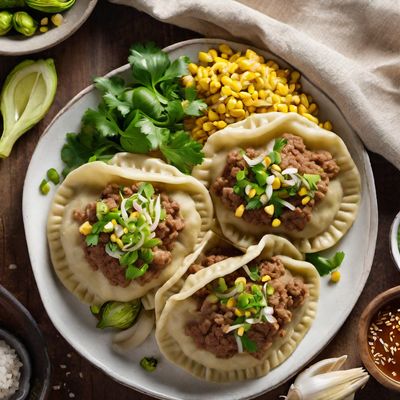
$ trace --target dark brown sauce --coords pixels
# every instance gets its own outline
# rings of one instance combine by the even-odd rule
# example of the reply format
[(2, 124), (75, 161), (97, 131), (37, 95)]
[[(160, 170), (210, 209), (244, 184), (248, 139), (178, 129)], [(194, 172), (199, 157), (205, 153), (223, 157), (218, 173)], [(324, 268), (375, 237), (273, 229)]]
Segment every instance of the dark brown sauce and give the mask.
[(380, 310), (375, 314), (368, 329), (368, 342), (370, 354), (374, 362), (383, 373), (395, 381), (400, 382), (400, 299), (397, 299)]

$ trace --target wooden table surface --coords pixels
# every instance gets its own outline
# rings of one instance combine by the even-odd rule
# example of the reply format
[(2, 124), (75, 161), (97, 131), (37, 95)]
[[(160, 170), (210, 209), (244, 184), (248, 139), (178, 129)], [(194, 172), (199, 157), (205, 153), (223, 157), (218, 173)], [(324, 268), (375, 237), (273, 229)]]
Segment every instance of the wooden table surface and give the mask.
[[(58, 111), (77, 93), (91, 83), (93, 77), (102, 75), (126, 62), (128, 50), (131, 44), (150, 40), (162, 47), (183, 40), (199, 37), (198, 34), (159, 22), (133, 9), (100, 1), (94, 12), (83, 27), (71, 37), (57, 46), (31, 57), (51, 57), (55, 59), (59, 80), (59, 85), (54, 104), (44, 120), (28, 133), (16, 144), (10, 157), (0, 161), (0, 283), (13, 293), (31, 312), (38, 323), (46, 339), (52, 364), (52, 378), (49, 399), (60, 400), (73, 398), (86, 400), (133, 399), (150, 399), (150, 397), (136, 392), (115, 382), (84, 359), (72, 349), (53, 326), (42, 305), (31, 269), (25, 240), (21, 209), (24, 178), (33, 151), (44, 129)], [(319, 359), (348, 354), (347, 368), (361, 365), (355, 342), (359, 315), (371, 299), (384, 290), (399, 284), (400, 277), (390, 256), (388, 237), (391, 222), (400, 207), (400, 172), (380, 156), (369, 153), (376, 183), (379, 211), (379, 231), (373, 267), (366, 286), (352, 313), (334, 339), (317, 358)], [(385, 389), (371, 378), (365, 389), (357, 394), (356, 400), (384, 399), (389, 400), (399, 399), (399, 395)], [(0, 56), (0, 83), (16, 63), (27, 57), (10, 57)], [(263, 395), (258, 399), (271, 400), (286, 392), (289, 382), (275, 390)], [(13, 263), (17, 269), (10, 268)]]

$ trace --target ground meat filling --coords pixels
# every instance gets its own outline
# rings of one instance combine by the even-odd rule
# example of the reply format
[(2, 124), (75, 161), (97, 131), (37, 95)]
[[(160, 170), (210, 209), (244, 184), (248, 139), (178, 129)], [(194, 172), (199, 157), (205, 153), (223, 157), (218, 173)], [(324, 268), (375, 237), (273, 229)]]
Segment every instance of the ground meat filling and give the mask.
[[(158, 246), (152, 247), (153, 259), (144, 275), (134, 280), (141, 285), (143, 285), (160, 275), (161, 271), (171, 262), (171, 252), (179, 234), (184, 229), (184, 219), (179, 215), (180, 208), (178, 203), (170, 198), (166, 193), (160, 192), (162, 208), (166, 210), (166, 216), (165, 220), (161, 221), (155, 231), (155, 237), (160, 239), (163, 242)], [(86, 259), (94, 271), (100, 270), (113, 286), (126, 287), (133, 281), (125, 278), (125, 268), (120, 265), (119, 260), (108, 255), (105, 250), (105, 246), (110, 240), (110, 234), (106, 233), (100, 233), (98, 245), (94, 246), (87, 246), (83, 239), (82, 244)], [(121, 187), (116, 184), (108, 184), (101, 194), (100, 199), (107, 205), (110, 210), (118, 208), (121, 202), (120, 192), (126, 198), (130, 196), (138, 191), (138, 185), (134, 184), (129, 187)], [(97, 222), (96, 211), (96, 202), (92, 202), (87, 205), (83, 211), (79, 210), (75, 210), (73, 214), (74, 219), (81, 224), (87, 221), (92, 224)], [(139, 260), (138, 267), (143, 264)]]
[[(252, 352), (244, 350), (257, 359), (261, 359), (272, 344), (275, 337), (286, 335), (285, 327), (292, 319), (292, 312), (303, 304), (309, 292), (302, 278), (288, 276), (280, 259), (272, 256), (272, 260), (259, 260), (258, 268), (260, 276), (268, 275), (272, 279), (268, 282), (274, 289), (273, 294), (269, 295), (267, 300), (268, 306), (273, 307), (276, 323), (265, 322), (253, 324), (246, 334), (256, 347)], [(198, 319), (187, 322), (184, 332), (193, 339), (197, 347), (213, 353), (216, 357), (225, 359), (230, 358), (238, 353), (238, 346), (233, 332), (225, 333), (227, 327), (232, 326), (237, 318), (236, 309), (220, 302), (214, 303), (209, 302), (207, 298), (213, 291), (210, 284), (193, 295), (197, 302)], [(228, 286), (233, 285), (237, 278), (244, 277), (249, 280), (245, 271), (242, 268), (224, 277)], [(246, 292), (251, 292), (251, 287), (255, 282), (246, 284)]]
[[(281, 161), (279, 165), (282, 170), (291, 167), (297, 168), (300, 174), (318, 174), (321, 178), (317, 185), (317, 189), (314, 194), (314, 197), (305, 205), (301, 204), (301, 196), (296, 196), (284, 199), (296, 207), (293, 211), (285, 208), (280, 218), (283, 226), (287, 229), (300, 231), (304, 229), (308, 221), (310, 220), (313, 207), (323, 199), (328, 189), (329, 181), (337, 176), (339, 172), (339, 167), (329, 152), (324, 150), (312, 151), (307, 149), (301, 137), (286, 133), (281, 136), (288, 141), (281, 151)], [(243, 198), (234, 192), (233, 188), (236, 183), (236, 176), (238, 172), (248, 167), (246, 162), (239, 151), (233, 151), (228, 154), (226, 164), (221, 177), (218, 177), (211, 187), (211, 191), (219, 197), (223, 205), (234, 211), (243, 203)], [(250, 210), (245, 210), (242, 217), (247, 222), (258, 225), (271, 225), (273, 217), (266, 213), (262, 206), (261, 208)], [(262, 153), (252, 148), (247, 148), (246, 153), (249, 158), (254, 159)]]

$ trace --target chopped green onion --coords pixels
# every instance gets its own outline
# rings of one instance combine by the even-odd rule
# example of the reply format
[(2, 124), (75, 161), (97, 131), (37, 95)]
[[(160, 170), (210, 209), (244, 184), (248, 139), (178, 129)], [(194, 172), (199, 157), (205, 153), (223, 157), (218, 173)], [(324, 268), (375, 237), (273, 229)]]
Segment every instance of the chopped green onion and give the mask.
[(156, 358), (152, 357), (145, 357), (140, 361), (140, 365), (145, 371), (150, 372), (156, 371), (155, 370), (157, 366), (158, 362), (158, 361)]
[(50, 181), (56, 185), (60, 182), (60, 177), (58, 173), (55, 168), (50, 168), (47, 172), (47, 177)]
[(47, 181), (46, 179), (43, 179), (39, 187), (40, 191), (43, 195), (47, 195), (48, 194), (50, 190), (50, 186)]
[(136, 319), (140, 311), (141, 307), (141, 299), (137, 299), (130, 302), (126, 302), (110, 301), (103, 304), (100, 310), (99, 315), (99, 321), (96, 327), (101, 329), (108, 328), (126, 329), (132, 326)]

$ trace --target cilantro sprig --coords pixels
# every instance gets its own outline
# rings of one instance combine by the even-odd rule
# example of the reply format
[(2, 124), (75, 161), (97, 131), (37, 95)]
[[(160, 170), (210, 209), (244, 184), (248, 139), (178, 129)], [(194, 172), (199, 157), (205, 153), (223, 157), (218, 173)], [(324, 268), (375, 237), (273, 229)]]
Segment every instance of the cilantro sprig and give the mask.
[(346, 254), (342, 251), (335, 253), (332, 257), (328, 258), (324, 257), (319, 253), (310, 253), (306, 254), (306, 260), (315, 266), (321, 277), (322, 276), (327, 275), (332, 271), (338, 268), (342, 263)]
[(185, 116), (199, 116), (207, 106), (204, 102), (198, 99), (194, 88), (183, 89), (178, 80), (187, 73), (188, 58), (183, 56), (171, 62), (168, 55), (152, 43), (132, 45), (128, 59), (131, 67), (132, 83), (127, 84), (120, 76), (95, 78), (94, 82), (102, 97), (97, 109), (87, 109), (82, 118), (80, 131), (76, 133), (68, 133), (61, 154), (65, 167), (63, 171), (64, 176), (74, 169), (87, 162), (98, 160), (105, 161), (109, 159), (116, 153), (122, 151), (144, 154), (155, 151), (160, 152), (164, 159), (185, 173), (190, 173), (193, 166), (202, 162), (204, 155), (201, 150), (201, 145), (195, 141), (184, 131), (183, 120)]

